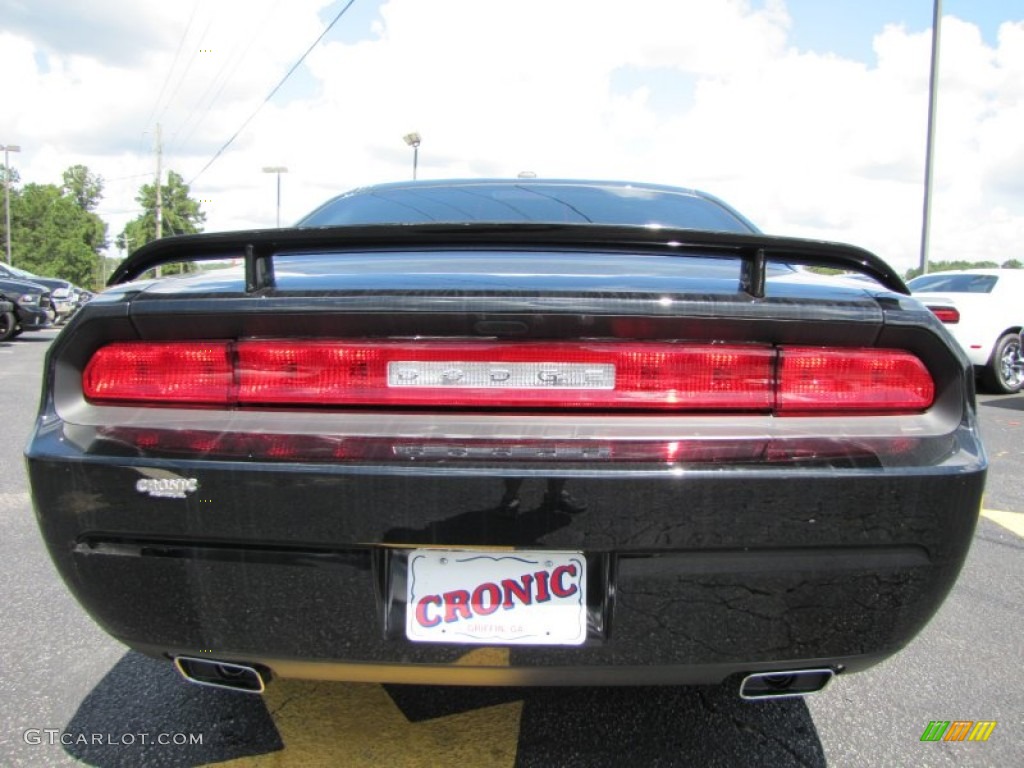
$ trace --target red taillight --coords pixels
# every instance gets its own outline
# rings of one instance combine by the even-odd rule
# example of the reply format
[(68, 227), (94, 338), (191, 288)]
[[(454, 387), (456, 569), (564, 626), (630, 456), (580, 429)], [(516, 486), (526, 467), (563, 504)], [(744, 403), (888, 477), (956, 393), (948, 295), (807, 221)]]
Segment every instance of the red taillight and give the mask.
[(868, 411), (890, 412), (895, 411), (911, 412), (923, 410), (933, 404), (934, 384), (928, 371), (917, 357), (903, 351), (886, 349), (828, 349), (789, 347), (780, 350), (779, 384), (776, 410), (781, 414), (809, 412)]
[(225, 404), (230, 397), (233, 375), (228, 342), (164, 342), (158, 343), (127, 342), (111, 344), (96, 351), (83, 373), (83, 390), (86, 397), (95, 401), (143, 402), (149, 404)]
[(87, 399), (98, 402), (152, 405), (179, 404), (234, 406), (390, 406), (448, 408), (502, 408), (728, 410), (790, 414), (853, 411), (914, 412), (930, 407), (934, 394), (933, 380), (919, 359), (904, 351), (883, 349), (832, 349), (648, 342), (541, 342), (287, 341), (263, 340), (236, 342), (132, 342), (112, 344), (97, 351), (84, 372), (83, 387)]
[(928, 309), (932, 311), (939, 320), (945, 324), (958, 324), (960, 320), (960, 313), (955, 307), (937, 306), (928, 306)]
[(293, 404), (476, 407), (741, 409), (762, 410), (770, 407), (770, 386), (773, 352), (766, 347), (643, 343), (580, 344), (576, 343), (408, 342), (279, 342), (255, 341), (237, 343), (239, 402), (246, 404)]

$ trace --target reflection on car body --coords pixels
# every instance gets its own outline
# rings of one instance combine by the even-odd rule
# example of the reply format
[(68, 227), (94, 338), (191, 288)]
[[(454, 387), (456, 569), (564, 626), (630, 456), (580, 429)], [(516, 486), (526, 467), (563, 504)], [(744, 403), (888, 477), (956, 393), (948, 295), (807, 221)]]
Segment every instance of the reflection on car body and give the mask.
[[(294, 229), (205, 235), (156, 241), (134, 254), (56, 340), (49, 356), (42, 410), (26, 454), (38, 517), (52, 556), (75, 596), (105, 629), (135, 649), (172, 660), (191, 681), (258, 692), (270, 677), (507, 685), (711, 683), (734, 679), (745, 697), (796, 695), (821, 689), (833, 675), (866, 668), (904, 647), (936, 611), (961, 569), (974, 529), (986, 470), (966, 361), (939, 323), (883, 261), (851, 246), (765, 236), (721, 201), (689, 190), (610, 182), (502, 180), (383, 184), (331, 200)], [(159, 262), (238, 259), (245, 266), (170, 280), (137, 280)], [(878, 284), (851, 285), (794, 269), (795, 263), (861, 270)], [(459, 664), (473, 645), (506, 646), (508, 666)]]

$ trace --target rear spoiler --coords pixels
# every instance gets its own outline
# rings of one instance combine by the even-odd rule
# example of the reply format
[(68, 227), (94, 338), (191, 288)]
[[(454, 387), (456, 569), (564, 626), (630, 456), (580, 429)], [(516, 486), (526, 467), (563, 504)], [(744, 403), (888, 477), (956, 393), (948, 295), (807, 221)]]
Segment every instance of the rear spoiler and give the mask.
[(254, 293), (274, 287), (273, 257), (276, 253), (333, 250), (479, 248), (565, 248), (600, 251), (627, 250), (681, 257), (714, 256), (742, 258), (741, 289), (756, 299), (764, 296), (767, 263), (771, 262), (854, 271), (874, 279), (895, 293), (910, 294), (901, 277), (884, 261), (868, 251), (845, 244), (752, 234), (742, 234), (636, 226), (520, 223), (514, 224), (469, 223), (465, 224), (436, 224), (352, 226), (259, 230), (178, 236), (156, 240), (137, 250), (120, 264), (107, 283), (111, 286), (128, 282), (161, 264), (234, 258), (244, 259), (246, 292)]

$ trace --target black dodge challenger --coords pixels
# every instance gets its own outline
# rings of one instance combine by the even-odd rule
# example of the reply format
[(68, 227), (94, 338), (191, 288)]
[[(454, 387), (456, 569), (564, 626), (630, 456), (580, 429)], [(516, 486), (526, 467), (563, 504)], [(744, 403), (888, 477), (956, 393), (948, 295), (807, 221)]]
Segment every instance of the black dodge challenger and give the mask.
[[(138, 250), (54, 341), (47, 360), (41, 409), (26, 455), (39, 524), (58, 569), (82, 605), (109, 634), (143, 653), (171, 660), (193, 682), (259, 692), (270, 677), (484, 685), (728, 683), (748, 698), (806, 694), (823, 688), (834, 675), (874, 665), (907, 644), (936, 611), (958, 576), (976, 524), (987, 464), (977, 429), (972, 370), (954, 342), (881, 259), (853, 246), (763, 235), (729, 205), (699, 192), (651, 185), (545, 180), (477, 180), (384, 185), (357, 190), (329, 201), (293, 228), (166, 238)], [(182, 276), (141, 279), (171, 261), (200, 266)], [(875, 282), (821, 276), (808, 265), (858, 272)]]

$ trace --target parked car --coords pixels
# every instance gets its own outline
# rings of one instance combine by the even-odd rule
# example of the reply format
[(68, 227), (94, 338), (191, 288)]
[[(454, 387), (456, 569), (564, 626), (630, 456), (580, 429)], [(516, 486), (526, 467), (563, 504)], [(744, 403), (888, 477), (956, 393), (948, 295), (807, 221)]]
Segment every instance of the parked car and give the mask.
[[(695, 191), (639, 184), (535, 180), (386, 184), (342, 195), (313, 212), (298, 228), (164, 238), (137, 250), (54, 341), (47, 359), (41, 408), (26, 455), (42, 535), (65, 582), (101, 626), (134, 649), (170, 661), (192, 682), (253, 692), (278, 677), (494, 685), (728, 683), (749, 699), (819, 691), (833, 676), (867, 668), (904, 647), (934, 614), (956, 579), (973, 537), (986, 471), (967, 362), (938, 321), (880, 258), (853, 246), (766, 236), (725, 203)], [(159, 263), (232, 259), (243, 266), (167, 279), (136, 280)], [(798, 270), (794, 263), (858, 270), (879, 283), (854, 285)], [(495, 664), (465, 655), (481, 645), (506, 649)]]
[(12, 335), (16, 326), (16, 322), (14, 312), (14, 306), (13, 302), (8, 301), (5, 295), (0, 292), (0, 342), (5, 341)]
[(925, 274), (908, 282), (913, 295), (929, 306), (943, 306), (947, 310), (940, 317), (969, 358), (986, 389), (995, 393), (1007, 394), (1019, 392), (1024, 385), (1024, 367), (1021, 363), (1020, 333), (1024, 322), (1024, 270), (1002, 269), (973, 269)]
[(59, 325), (64, 323), (78, 307), (80, 289), (69, 281), (57, 278), (39, 276), (22, 269), (8, 265), (0, 264), (0, 278), (5, 278), (28, 281), (44, 286), (50, 291), (55, 323)]
[(53, 315), (50, 292), (46, 287), (29, 281), (11, 279), (0, 277), (0, 291), (15, 305), (13, 309), (15, 324), (10, 336), (16, 336), (27, 330), (39, 330), (52, 325)]

